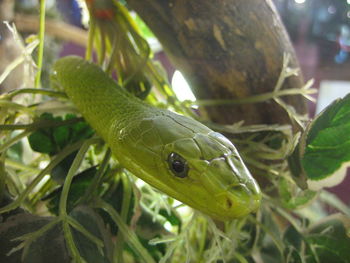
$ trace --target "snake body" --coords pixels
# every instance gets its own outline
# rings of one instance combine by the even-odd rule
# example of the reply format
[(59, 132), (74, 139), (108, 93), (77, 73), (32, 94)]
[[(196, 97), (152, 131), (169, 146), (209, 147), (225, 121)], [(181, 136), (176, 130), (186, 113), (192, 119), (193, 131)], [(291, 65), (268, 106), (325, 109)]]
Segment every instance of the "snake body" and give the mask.
[(96, 65), (77, 57), (70, 56), (58, 60), (53, 67), (52, 79), (59, 87), (63, 89), (87, 121), (105, 141), (111, 149), (113, 154), (122, 165), (132, 173), (151, 185), (172, 197), (179, 200), (188, 205), (203, 212), (216, 219), (225, 220), (241, 217), (257, 209), (260, 203), (261, 195), (258, 185), (245, 166), (233, 144), (225, 137), (193, 119), (162, 109), (154, 107), (133, 96), (120, 86)]

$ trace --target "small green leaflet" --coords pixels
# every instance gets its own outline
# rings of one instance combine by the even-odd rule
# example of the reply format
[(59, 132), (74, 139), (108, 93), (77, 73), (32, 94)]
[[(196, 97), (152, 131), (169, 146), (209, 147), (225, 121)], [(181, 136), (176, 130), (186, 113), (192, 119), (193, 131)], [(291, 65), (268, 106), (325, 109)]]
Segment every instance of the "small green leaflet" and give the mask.
[(311, 263), (348, 263), (350, 256), (350, 240), (349, 236), (347, 232), (350, 226), (350, 222), (348, 217), (340, 214), (334, 214), (317, 223), (317, 224), (311, 227), (305, 237), (307, 245), (307, 250), (313, 250), (313, 253), (307, 253), (308, 257), (306, 262)]
[[(81, 140), (89, 138), (95, 133), (85, 121), (80, 121), (75, 123), (67, 124), (61, 126), (53, 127), (41, 128), (33, 132), (28, 138), (29, 143), (32, 149), (37, 152), (49, 154), (51, 156), (55, 155), (68, 145)], [(65, 121), (76, 118), (76, 115), (68, 114), (64, 117), (59, 116), (55, 117), (50, 113), (43, 113), (36, 121), (59, 122)]]
[(336, 185), (340, 183), (344, 178), (346, 174), (346, 168), (350, 161), (350, 93), (342, 99), (338, 99), (325, 109), (316, 119), (311, 122), (305, 134), (303, 135), (299, 144), (300, 156), (300, 161), (306, 177), (309, 189), (315, 190)]

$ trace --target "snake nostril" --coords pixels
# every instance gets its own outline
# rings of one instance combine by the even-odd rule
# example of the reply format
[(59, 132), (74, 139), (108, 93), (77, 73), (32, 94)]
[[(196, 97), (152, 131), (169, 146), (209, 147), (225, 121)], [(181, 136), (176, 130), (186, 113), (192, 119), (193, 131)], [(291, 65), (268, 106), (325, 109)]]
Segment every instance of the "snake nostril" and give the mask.
[(226, 206), (228, 209), (232, 208), (233, 204), (232, 200), (229, 198), (227, 198), (226, 201)]

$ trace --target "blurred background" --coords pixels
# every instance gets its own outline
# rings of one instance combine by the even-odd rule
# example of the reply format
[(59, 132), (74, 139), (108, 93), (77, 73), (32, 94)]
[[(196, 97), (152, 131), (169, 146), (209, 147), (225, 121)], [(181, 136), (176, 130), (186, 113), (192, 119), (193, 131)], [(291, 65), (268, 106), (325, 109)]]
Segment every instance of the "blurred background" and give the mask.
[[(312, 78), (315, 80), (314, 87), (318, 89), (318, 94), (315, 93), (316, 103), (309, 103), (309, 112), (311, 117), (313, 117), (333, 101), (350, 93), (350, 0), (273, 0), (276, 6), (292, 41), (300, 64), (301, 70), (306, 81)], [(335, 193), (349, 205), (350, 199), (349, 191), (350, 183), (349, 168), (348, 175), (344, 182), (338, 186), (328, 189)]]
[(302, 72), (306, 81), (312, 78), (316, 81), (314, 87), (319, 89), (318, 100), (316, 104), (310, 104), (310, 115), (313, 116), (325, 107), (329, 102), (350, 92), (350, 60), (349, 56), (350, 48), (350, 0), (274, 0), (276, 6), (288, 32), (297, 54)]
[[(301, 71), (305, 80), (314, 79), (314, 86), (319, 92), (313, 95), (317, 103), (309, 102), (309, 114), (312, 118), (334, 100), (344, 96), (350, 92), (350, 0), (273, 0), (277, 9), (293, 43), (300, 65)], [(176, 72), (166, 57), (156, 40), (152, 46), (155, 54), (155, 58), (161, 62), (166, 70), (176, 92), (178, 88), (179, 100), (194, 99), (190, 91), (185, 91), (186, 83), (179, 72)], [(51, 0), (47, 0), (47, 7), (51, 8), (54, 6), (59, 10), (62, 17), (69, 23), (78, 27), (83, 28), (80, 10), (77, 0), (63, 0), (57, 1)], [(330, 190), (338, 194), (346, 203), (350, 203), (350, 195), (348, 194), (350, 183), (350, 176), (347, 176), (346, 182)], [(75, 54), (84, 54), (84, 48), (78, 44), (70, 43), (66, 43), (59, 50), (60, 55)], [(22, 8), (27, 9), (34, 8), (37, 4), (37, 0), (16, 0), (17, 8)]]

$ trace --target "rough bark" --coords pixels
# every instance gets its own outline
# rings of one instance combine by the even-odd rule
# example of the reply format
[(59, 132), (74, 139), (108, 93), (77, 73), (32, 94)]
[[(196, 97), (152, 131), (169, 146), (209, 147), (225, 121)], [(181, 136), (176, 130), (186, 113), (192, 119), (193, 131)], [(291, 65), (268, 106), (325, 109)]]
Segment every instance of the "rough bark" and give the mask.
[[(175, 67), (182, 71), (198, 99), (218, 99), (241, 98), (272, 91), (280, 74), (282, 66), (283, 54), (288, 52), (292, 56), (290, 67), (298, 67), (294, 51), (283, 25), (271, 0), (138, 0), (128, 0), (128, 4), (140, 15), (157, 36)], [(284, 110), (274, 102), (270, 101), (266, 103), (248, 104), (237, 106), (209, 106), (205, 108), (211, 120), (219, 123), (230, 124), (242, 120), (247, 124), (268, 123), (289, 123), (290, 121)], [(294, 107), (298, 113), (306, 113), (306, 102), (299, 96), (284, 97), (285, 102)], [(283, 87), (284, 89), (301, 87), (303, 83), (302, 76), (290, 78)]]

